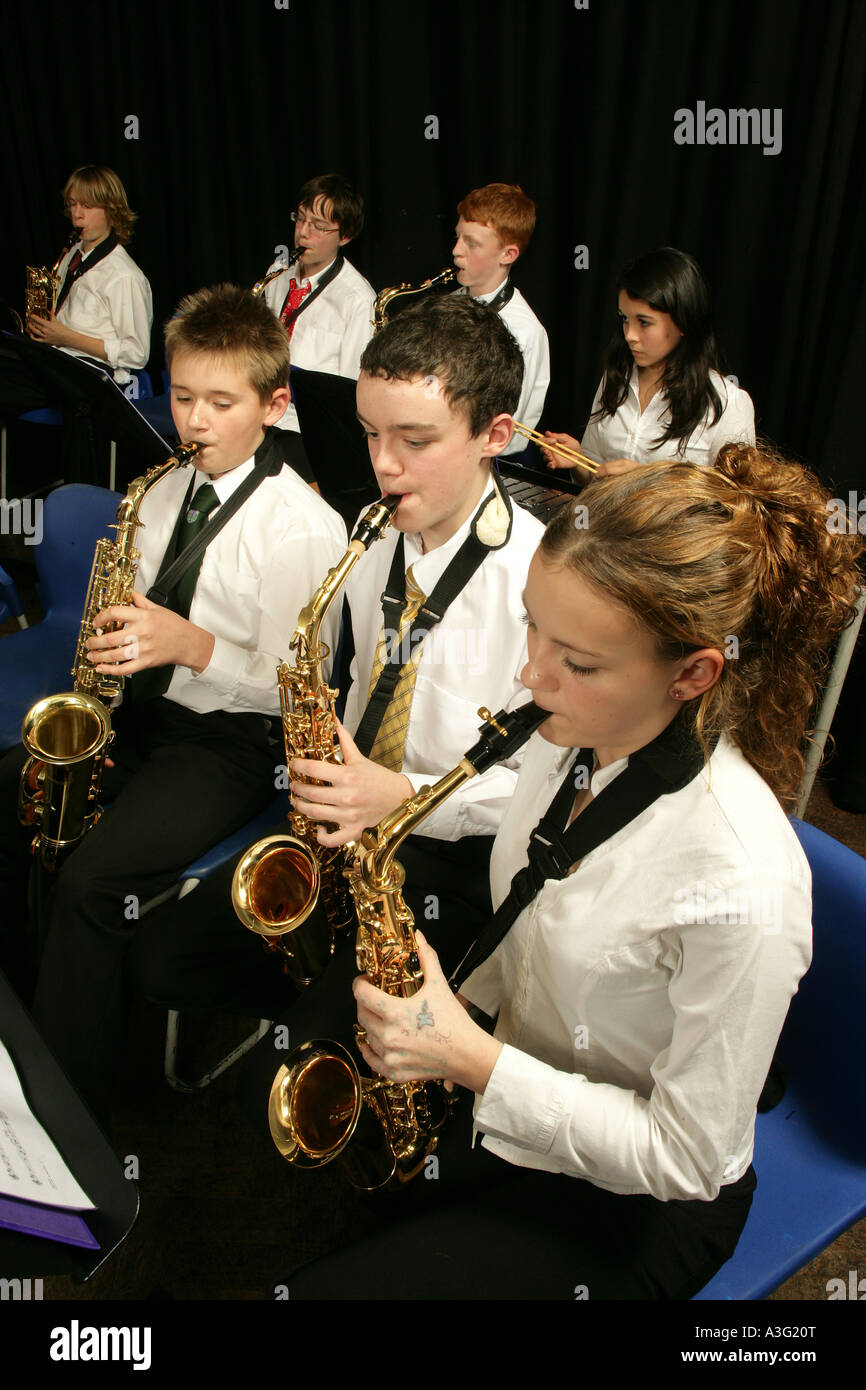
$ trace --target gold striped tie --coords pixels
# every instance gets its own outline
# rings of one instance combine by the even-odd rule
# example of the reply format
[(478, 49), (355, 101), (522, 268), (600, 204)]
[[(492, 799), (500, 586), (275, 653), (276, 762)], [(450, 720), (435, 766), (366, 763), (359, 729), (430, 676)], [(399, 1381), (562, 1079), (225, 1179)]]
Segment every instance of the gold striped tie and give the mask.
[[(393, 771), (401, 772), (405, 744), (418, 667), (423, 642), (413, 643), (411, 657), (400, 676), (383, 718), (370, 753), (371, 760)], [(405, 588), (406, 604), (401, 618), (397, 641), (398, 647), (425, 600), (426, 596), (415, 583), (411, 565), (406, 570)], [(386, 634), (383, 626), (371, 675), (368, 700), (372, 694), (387, 660)]]

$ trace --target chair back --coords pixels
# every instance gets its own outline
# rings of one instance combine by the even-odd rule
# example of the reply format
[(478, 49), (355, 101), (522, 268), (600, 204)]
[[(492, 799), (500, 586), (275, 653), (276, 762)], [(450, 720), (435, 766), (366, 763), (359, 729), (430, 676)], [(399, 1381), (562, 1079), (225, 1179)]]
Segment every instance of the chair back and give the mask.
[(791, 1006), (780, 1044), (780, 1055), (794, 1083), (798, 1099), (842, 1151), (863, 1159), (866, 1154), (866, 1069), (862, 1065), (863, 1002), (866, 997), (866, 860), (812, 825), (794, 819), (793, 825), (810, 864), (813, 882), (814, 959)]
[(44, 503), (42, 541), (35, 549), (39, 592), (46, 618), (53, 614), (74, 615), (80, 623), (97, 541), (112, 534), (109, 528), (115, 520), (122, 496), (107, 489), (87, 484), (69, 484), (51, 492)]
[(47, 696), (71, 689), (71, 672), (97, 540), (112, 533), (109, 528), (115, 520), (121, 497), (105, 489), (86, 484), (71, 484), (50, 493), (43, 507), (41, 542), (33, 548), (37, 569), (39, 594), (45, 611), (42, 621), (25, 630), (5, 635), (0, 643), (0, 750), (19, 744), (22, 719), (34, 703)]

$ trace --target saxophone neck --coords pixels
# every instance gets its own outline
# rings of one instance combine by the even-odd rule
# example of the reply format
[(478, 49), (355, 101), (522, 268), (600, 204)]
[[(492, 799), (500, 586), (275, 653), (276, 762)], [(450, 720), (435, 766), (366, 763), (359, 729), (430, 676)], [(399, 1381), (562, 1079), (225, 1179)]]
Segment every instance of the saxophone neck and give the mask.
[(455, 273), (453, 267), (447, 267), (436, 275), (417, 285), (412, 285), (406, 282), (383, 290), (376, 298), (373, 324), (374, 332), (380, 331), (388, 321), (387, 312), (390, 305), (397, 298), (424, 292), (438, 284), (445, 284), (454, 279)]
[(79, 239), (79, 234), (77, 229), (73, 229), (68, 236), (66, 241), (52, 268), (51, 273), (52, 278), (59, 277), (59, 271), (65, 257)]
[(254, 297), (261, 297), (266, 287), (274, 280), (284, 273), (300, 260), (305, 249), (302, 245), (294, 249), (280, 264), (269, 271), (258, 281), (253, 286), (251, 292)]
[(178, 447), (176, 453), (162, 463), (150, 469), (146, 474), (133, 480), (130, 484), (126, 495), (118, 508), (117, 521), (118, 543), (129, 534), (129, 528), (136, 528), (141, 524), (139, 520), (139, 508), (146, 495), (162, 478), (175, 469), (186, 466), (195, 456), (201, 447), (197, 442)]
[(375, 891), (385, 891), (398, 885), (393, 865), (394, 857), (401, 843), (443, 802), (470, 778), (513, 756), (550, 714), (530, 701), (510, 712), (503, 710), (494, 716), (484, 707), (477, 712), (484, 722), (479, 729), (479, 739), (454, 768), (432, 786), (425, 786), (386, 817), (374, 828), (365, 832), (362, 842), (362, 874), (369, 887)]
[(326, 653), (320, 643), (320, 634), (323, 621), (336, 597), (344, 585), (351, 571), (364, 553), (386, 531), (400, 498), (387, 496), (381, 499), (366, 511), (360, 521), (344, 555), (338, 564), (329, 571), (310, 601), (301, 611), (290, 647), (296, 654), (296, 663), (318, 668), (313, 683), (318, 687), (325, 683), (319, 666)]
[(375, 827), (364, 832), (361, 844), (361, 872), (367, 886), (374, 891), (382, 892), (401, 886), (403, 873), (394, 862), (399, 847), (435, 809), (477, 772), (465, 757), (457, 766), (431, 786), (422, 786), (417, 793), (405, 801)]

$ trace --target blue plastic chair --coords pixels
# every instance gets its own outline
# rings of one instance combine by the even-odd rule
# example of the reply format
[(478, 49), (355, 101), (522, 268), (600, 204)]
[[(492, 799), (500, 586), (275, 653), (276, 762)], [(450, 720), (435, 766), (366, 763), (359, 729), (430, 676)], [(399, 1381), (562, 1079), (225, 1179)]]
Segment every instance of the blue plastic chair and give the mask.
[[(180, 895), (211, 874), (220, 865), (263, 837), (281, 819), (287, 818), (289, 807), (287, 792), (282, 792), (261, 812), (244, 826), (214, 846), (183, 871), (177, 886), (144, 905), (140, 915), (166, 900), (179, 890)], [(167, 1016), (164, 1067), (165, 1078), (174, 1089), (187, 1093), (203, 1089), (244, 1055), (264, 1036), (270, 1026), (271, 1020), (261, 1019), (256, 1029), (194, 1081), (184, 1079), (177, 1073), (177, 1056), (181, 1015), (179, 1010), (169, 1008)], [(245, 929), (238, 923), (239, 934)]]
[(0, 749), (11, 748), (19, 743), (22, 720), (29, 709), (40, 698), (72, 689), (71, 671), (97, 539), (112, 534), (108, 527), (115, 521), (120, 495), (86, 484), (71, 484), (51, 492), (42, 507), (42, 541), (33, 548), (37, 571), (39, 596), (45, 613), (43, 620), (24, 631), (7, 635), (0, 643)]
[(814, 827), (794, 819), (794, 827), (809, 860), (813, 878), (814, 961), (791, 1005), (780, 1045), (780, 1055), (788, 1074), (788, 1091), (774, 1110), (757, 1118), (754, 1162), (759, 1182), (750, 1213), (734, 1255), (696, 1297), (700, 1300), (757, 1300), (768, 1295), (866, 1213), (866, 1070), (862, 1065), (863, 1000), (866, 995), (866, 860)]
[(5, 569), (0, 566), (0, 622), (4, 622), (11, 617), (15, 617), (20, 628), (27, 629), (28, 623), (23, 610), (23, 606), (14, 581)]

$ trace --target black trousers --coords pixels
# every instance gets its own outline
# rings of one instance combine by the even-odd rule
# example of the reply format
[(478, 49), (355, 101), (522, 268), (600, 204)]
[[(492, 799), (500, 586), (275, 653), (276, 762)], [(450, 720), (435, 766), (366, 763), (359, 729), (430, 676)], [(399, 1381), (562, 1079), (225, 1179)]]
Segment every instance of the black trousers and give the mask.
[[(231, 881), (240, 855), (219, 868), (190, 894), (153, 912), (143, 924), (127, 958), (127, 979), (135, 990), (155, 1002), (177, 1008), (214, 1008), (281, 1020), (288, 1009), (293, 1037), (299, 1026), (294, 1019), (307, 1020), (314, 1036), (326, 1020), (348, 1013), (348, 1026), (352, 1020), (351, 982), (357, 972), (354, 961), (354, 931), (343, 944), (323, 977), (300, 995), (285, 972), (283, 955), (266, 949), (259, 937), (241, 926), (231, 906)], [(489, 872), (492, 837), (469, 837), (453, 843), (414, 835), (400, 848), (398, 857), (406, 872), (404, 895), (417, 924), (440, 955), (445, 969), (457, 964), (490, 914)], [(286, 832), (285, 819), (267, 833)]]
[[(115, 768), (107, 772), (102, 791), (112, 806), (53, 875), (38, 872), (39, 961), (33, 1013), (44, 1035), (73, 1082), (96, 1109), (105, 1110), (122, 1037), (125, 1013), (124, 958), (139, 926), (138, 908), (174, 881), (186, 865), (262, 809), (272, 795), (277, 746), (270, 732), (271, 722), (260, 715), (195, 714), (162, 697), (116, 716)], [(26, 844), (31, 835), (16, 824), (15, 801), (22, 751), (14, 750), (0, 765), (0, 890), (20, 896), (29, 865)]]
[(401, 1192), (374, 1196), (378, 1230), (346, 1247), (277, 1279), (293, 1300), (586, 1300), (689, 1299), (705, 1285), (733, 1252), (747, 1217), (756, 1180), (752, 1169), (710, 1202), (684, 1200), (660, 1201), (650, 1195), (617, 1195), (570, 1176), (516, 1167), (471, 1141), (472, 1096), (464, 1092), (441, 1135), (436, 1159)]

